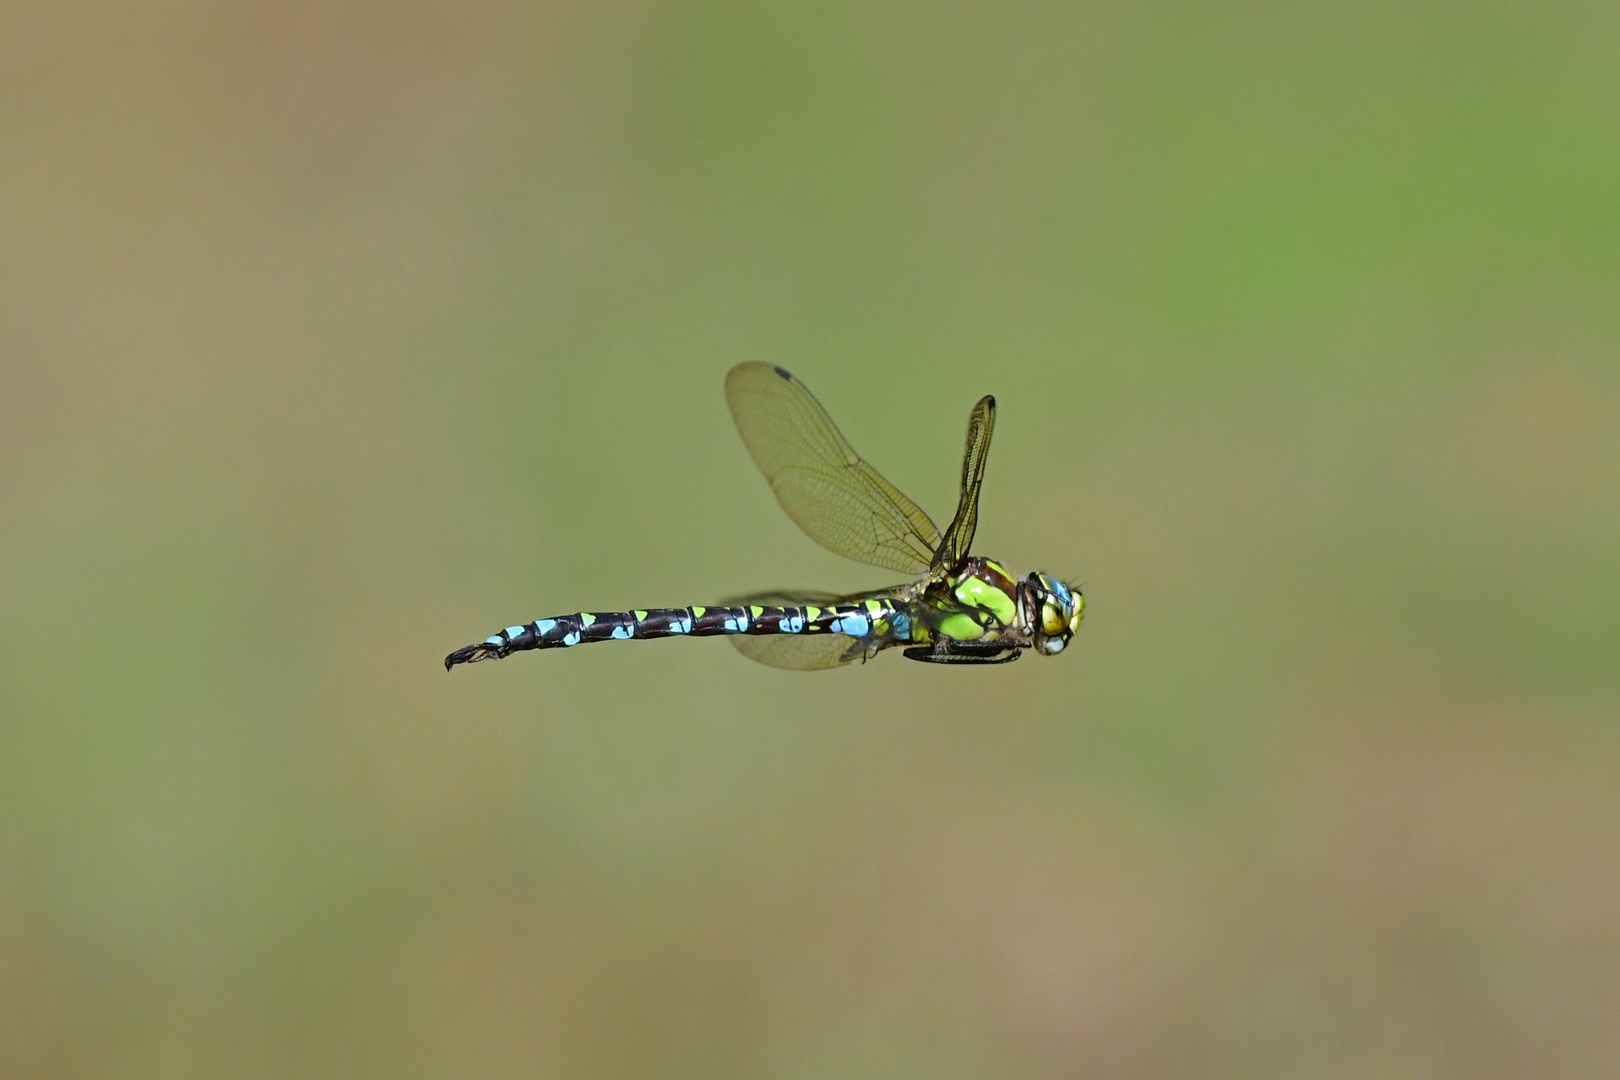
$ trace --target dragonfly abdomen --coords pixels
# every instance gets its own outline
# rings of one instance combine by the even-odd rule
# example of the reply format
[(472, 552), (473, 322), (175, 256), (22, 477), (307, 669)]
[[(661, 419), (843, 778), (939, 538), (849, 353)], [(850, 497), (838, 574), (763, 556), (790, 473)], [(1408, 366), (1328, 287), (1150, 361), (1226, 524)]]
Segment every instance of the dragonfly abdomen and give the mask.
[(481, 642), (458, 649), (445, 658), (446, 669), (459, 664), (502, 658), (516, 651), (566, 647), (600, 641), (692, 636), (795, 634), (842, 634), (857, 639), (904, 619), (891, 605), (870, 599), (860, 604), (826, 606), (701, 606), (600, 613), (585, 612), (540, 619), (532, 623), (507, 628)]

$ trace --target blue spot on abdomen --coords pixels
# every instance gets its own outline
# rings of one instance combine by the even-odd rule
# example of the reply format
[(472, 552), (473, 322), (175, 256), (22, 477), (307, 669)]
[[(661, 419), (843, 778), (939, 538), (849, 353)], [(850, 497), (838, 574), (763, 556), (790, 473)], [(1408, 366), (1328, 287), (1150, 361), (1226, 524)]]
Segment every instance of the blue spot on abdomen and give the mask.
[(864, 637), (870, 632), (870, 623), (866, 616), (858, 614), (848, 614), (833, 624), (832, 629), (852, 637)]

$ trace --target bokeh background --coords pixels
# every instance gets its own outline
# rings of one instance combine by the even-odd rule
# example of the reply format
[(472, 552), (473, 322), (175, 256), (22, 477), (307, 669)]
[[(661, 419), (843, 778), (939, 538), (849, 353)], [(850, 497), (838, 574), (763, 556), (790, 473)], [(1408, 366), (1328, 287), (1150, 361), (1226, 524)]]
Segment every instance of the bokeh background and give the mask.
[[(0, 1069), (6, 1077), (930, 1078), (1616, 1076), (1620, 1057), (1620, 11), (1611, 3), (909, 3), (589, 1), (6, 4), (0, 11)], [(1070, 653), (977, 672), (881, 662), (811, 675), (752, 666), (722, 641), (674, 641), (529, 655), (446, 674), (442, 655), (508, 624), (566, 611), (691, 603), (773, 586), (859, 589), (893, 579), (820, 551), (781, 514), (735, 436), (720, 388), (728, 367), (753, 358), (789, 366), (816, 391), (862, 453), (942, 521), (951, 513), (966, 411), (986, 391), (1001, 401), (977, 550), (1085, 581), (1089, 616)]]

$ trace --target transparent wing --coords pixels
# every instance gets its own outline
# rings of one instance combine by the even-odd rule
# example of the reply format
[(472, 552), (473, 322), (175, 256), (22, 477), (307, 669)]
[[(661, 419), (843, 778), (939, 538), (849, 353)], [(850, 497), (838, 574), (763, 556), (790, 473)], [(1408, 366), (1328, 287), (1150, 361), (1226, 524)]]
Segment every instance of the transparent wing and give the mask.
[(970, 415), (963, 465), (959, 505), (933, 560), (931, 569), (936, 571), (946, 569), (968, 555), (976, 530), (979, 496), (995, 422), (995, 398), (986, 394), (976, 405)]
[[(801, 634), (733, 635), (728, 639), (747, 658), (772, 667), (796, 670), (820, 670), (838, 667), (850, 662), (843, 657), (858, 639), (842, 634)], [(761, 605), (799, 607), (809, 605), (825, 607), (856, 602), (869, 598), (886, 597), (905, 588), (899, 587), (843, 596), (811, 592), (772, 592), (729, 598), (721, 602), (725, 606)]]
[(795, 670), (819, 670), (839, 667), (849, 662), (843, 658), (855, 640), (843, 634), (732, 636), (731, 640), (738, 651), (751, 660), (773, 667)]
[(807, 388), (784, 369), (755, 361), (733, 367), (726, 379), (727, 400), (742, 439), (787, 514), (804, 532), (830, 551), (855, 560), (910, 574), (922, 574), (931, 568), (941, 539), (937, 528), (927, 515), (857, 454)]

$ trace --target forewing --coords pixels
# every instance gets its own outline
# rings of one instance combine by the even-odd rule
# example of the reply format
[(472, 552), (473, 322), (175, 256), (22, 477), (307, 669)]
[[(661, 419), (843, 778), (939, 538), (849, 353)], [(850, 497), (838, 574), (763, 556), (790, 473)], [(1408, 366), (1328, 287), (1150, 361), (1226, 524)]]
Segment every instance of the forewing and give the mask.
[(948, 569), (968, 555), (976, 530), (979, 497), (994, 427), (996, 406), (994, 396), (985, 395), (971, 411), (966, 441), (959, 503), (956, 513), (932, 561), (932, 569), (936, 571)]
[(926, 514), (858, 455), (808, 389), (785, 369), (754, 361), (733, 367), (726, 380), (727, 400), (742, 439), (788, 516), (808, 535), (830, 551), (855, 560), (910, 574), (920, 574), (930, 569), (941, 541), (938, 529)]

